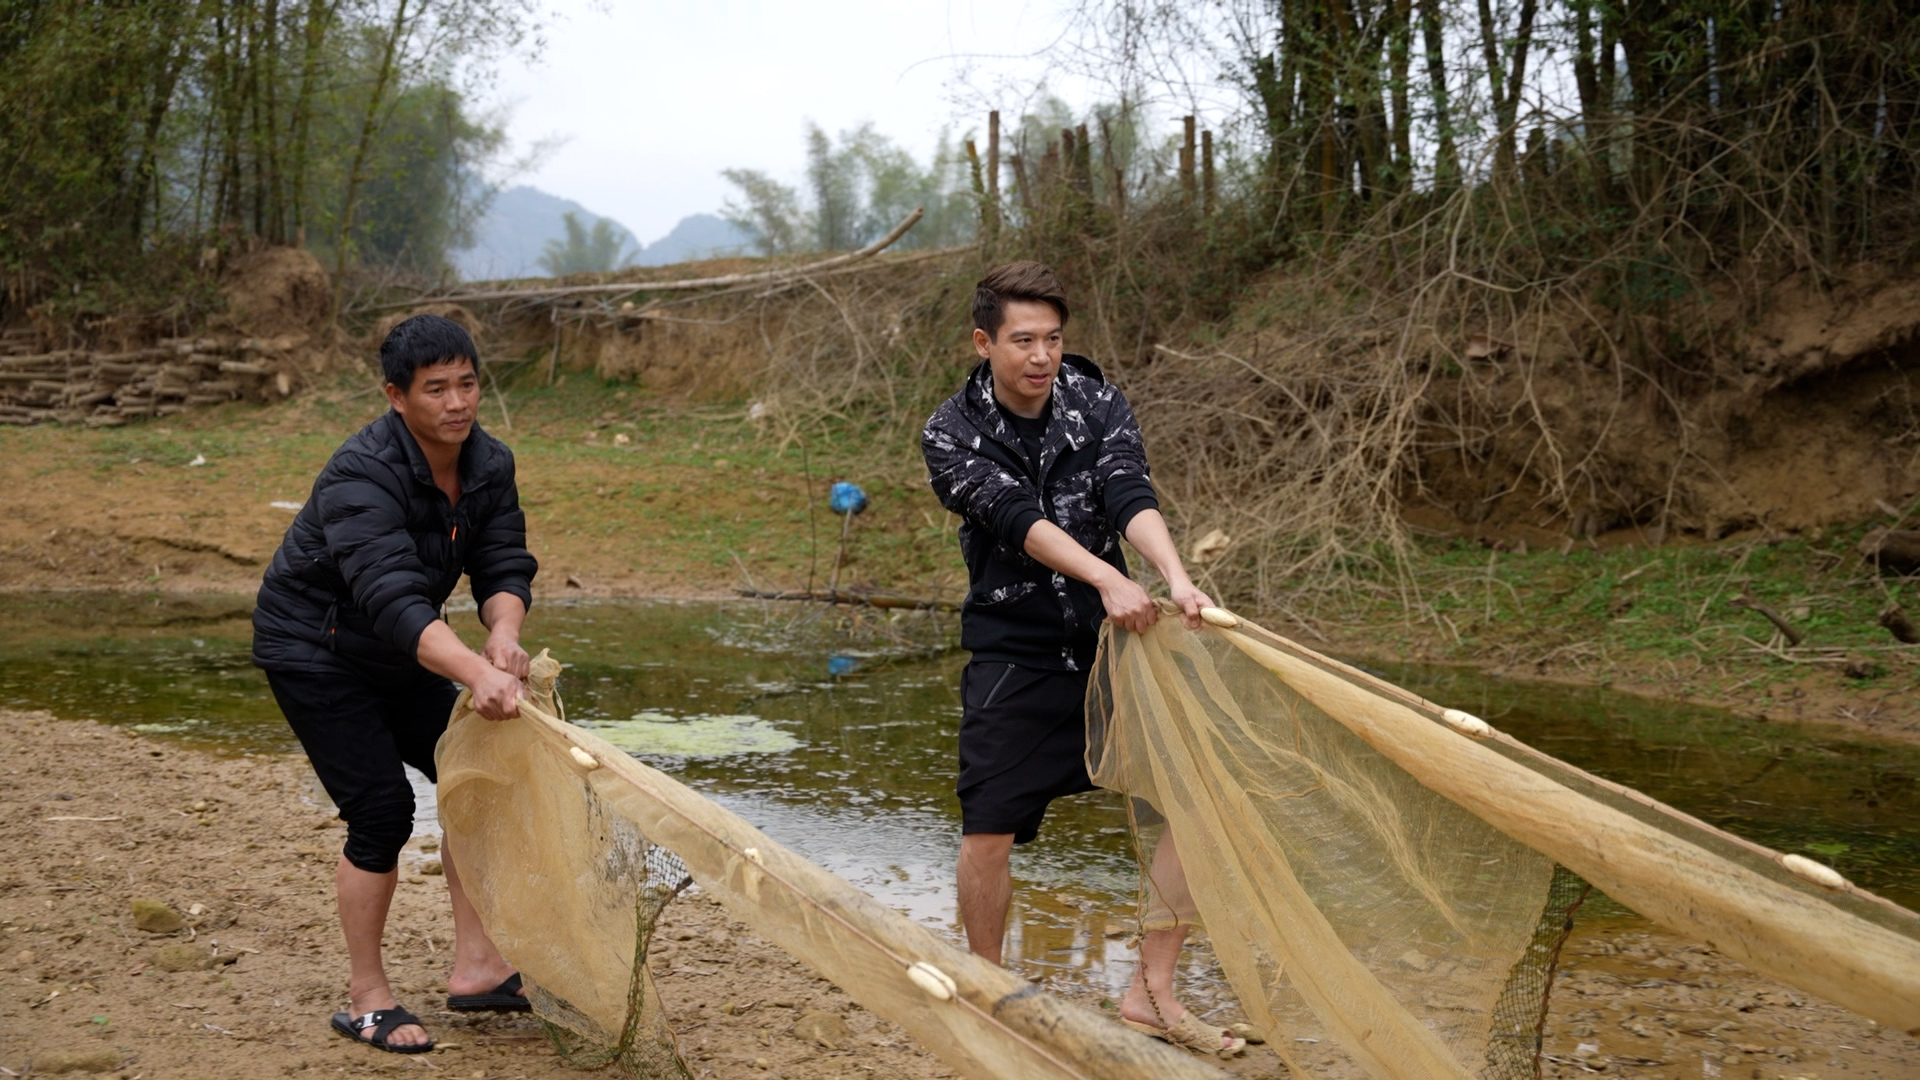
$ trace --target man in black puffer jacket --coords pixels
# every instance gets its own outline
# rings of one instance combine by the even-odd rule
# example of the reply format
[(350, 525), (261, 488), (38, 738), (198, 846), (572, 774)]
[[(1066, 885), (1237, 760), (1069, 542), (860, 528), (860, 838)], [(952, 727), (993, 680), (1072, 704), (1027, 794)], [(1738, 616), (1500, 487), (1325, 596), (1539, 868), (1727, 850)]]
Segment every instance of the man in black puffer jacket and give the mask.
[[(1019, 262), (992, 269), (975, 289), (973, 342), (982, 362), (928, 421), (922, 437), (931, 486), (944, 507), (961, 517), (959, 539), (971, 586), (961, 612), (962, 644), (973, 656), (963, 673), (958, 793), (963, 817), (957, 900), (972, 951), (999, 963), (1011, 893), (1010, 848), (1034, 840), (1052, 799), (1094, 789), (1085, 765), (1085, 696), (1103, 619), (1137, 632), (1151, 627), (1159, 612), (1145, 590), (1129, 579), (1118, 541), (1123, 536), (1156, 567), (1190, 626), (1199, 627), (1199, 610), (1212, 602), (1190, 582), (1157, 506), (1139, 427), (1127, 402), (1090, 360), (1061, 351), (1069, 307), (1054, 272), (1038, 263)], [(1146, 934), (1135, 979), (1119, 1010), (1128, 1024), (1201, 1052), (1228, 1056), (1246, 1042), (1200, 1022), (1174, 1000), (1171, 981), (1187, 927), (1175, 926)], [(1172, 845), (1162, 845), (1155, 868), (1179, 869)]]
[[(474, 423), (480, 395), (477, 350), (458, 323), (424, 314), (394, 326), (379, 351), (391, 410), (348, 439), (328, 461), (270, 565), (255, 603), (253, 657), (349, 829), (335, 875), (338, 904), (350, 955), (350, 1011), (333, 1014), (333, 1029), (383, 1050), (417, 1054), (433, 1047), (417, 1017), (395, 1003), (381, 963), (381, 941), (400, 851), (413, 832), (414, 800), (404, 764), (435, 777), (433, 751), (457, 697), (456, 681), (468, 687), (481, 714), (494, 721), (512, 717), (530, 659), (518, 643), (537, 563), (527, 548), (511, 452)], [(453, 851), (443, 847), (442, 860), (453, 906), (456, 938), (449, 1003), (452, 1008), (524, 1010), (518, 976), (494, 948), (461, 888)], [(440, 614), (464, 571), (490, 637), (478, 653), (465, 647)]]

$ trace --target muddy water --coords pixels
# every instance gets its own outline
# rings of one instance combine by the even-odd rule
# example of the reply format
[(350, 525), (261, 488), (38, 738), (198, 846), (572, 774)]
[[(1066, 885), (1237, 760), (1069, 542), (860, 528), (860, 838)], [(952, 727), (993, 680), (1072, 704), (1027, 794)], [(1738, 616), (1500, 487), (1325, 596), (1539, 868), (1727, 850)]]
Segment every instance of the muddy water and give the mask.
[[(790, 846), (917, 919), (955, 932), (951, 877), (959, 821), (951, 792), (958, 711), (956, 680), (965, 655), (951, 650), (952, 622), (920, 617), (850, 619), (830, 613), (776, 606), (626, 602), (538, 608), (528, 637), (569, 664), (562, 686), (568, 717), (619, 743), (656, 749), (639, 755), (727, 805)], [(1770, 846), (1818, 855), (1864, 886), (1912, 907), (1920, 903), (1920, 749), (1849, 741), (1830, 733), (1748, 721), (1731, 714), (1587, 689), (1521, 684), (1445, 669), (1383, 666), (1380, 673), (1439, 702), (1467, 709), (1548, 752)], [(0, 597), (0, 703), (95, 719), (228, 752), (296, 749), (257, 672), (247, 661), (247, 598), (15, 595)], [(1040, 841), (1018, 852), (1010, 964), (1064, 990), (1117, 992), (1132, 973), (1122, 927), (1133, 897), (1133, 866), (1117, 796), (1093, 793), (1057, 803)], [(1203, 999), (1226, 996), (1205, 950), (1194, 950), (1190, 977)], [(454, 613), (454, 623), (477, 642), (472, 614)]]

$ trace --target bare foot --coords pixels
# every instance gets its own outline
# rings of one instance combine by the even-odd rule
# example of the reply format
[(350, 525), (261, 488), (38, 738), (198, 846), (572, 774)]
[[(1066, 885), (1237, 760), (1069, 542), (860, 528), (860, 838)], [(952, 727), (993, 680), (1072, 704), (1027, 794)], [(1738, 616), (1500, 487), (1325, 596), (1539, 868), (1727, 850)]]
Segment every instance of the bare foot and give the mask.
[[(1177, 1002), (1172, 1002), (1168, 1011), (1156, 1011), (1151, 998), (1136, 985), (1123, 1000), (1120, 1007), (1120, 1015), (1125, 1020), (1164, 1031), (1178, 1027), (1189, 1011)], [(1220, 1030), (1220, 1043), (1218, 1050), (1222, 1052), (1231, 1052), (1245, 1046), (1245, 1041), (1222, 1029), (1214, 1029), (1208, 1024), (1209, 1030)]]
[[(478, 995), (491, 993), (515, 973), (515, 969), (502, 961), (497, 967), (464, 969), (457, 966), (448, 979), (448, 991), (450, 996)], [(517, 994), (522, 997), (527, 996), (523, 985)]]

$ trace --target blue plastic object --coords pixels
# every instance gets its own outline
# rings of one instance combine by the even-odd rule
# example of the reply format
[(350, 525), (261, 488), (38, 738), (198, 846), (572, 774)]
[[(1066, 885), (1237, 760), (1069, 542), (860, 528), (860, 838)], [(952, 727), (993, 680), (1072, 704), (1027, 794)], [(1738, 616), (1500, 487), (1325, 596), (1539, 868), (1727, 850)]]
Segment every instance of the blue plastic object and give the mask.
[(861, 513), (869, 506), (869, 500), (867, 494), (855, 484), (842, 481), (833, 484), (830, 494), (830, 506), (834, 513), (844, 515)]

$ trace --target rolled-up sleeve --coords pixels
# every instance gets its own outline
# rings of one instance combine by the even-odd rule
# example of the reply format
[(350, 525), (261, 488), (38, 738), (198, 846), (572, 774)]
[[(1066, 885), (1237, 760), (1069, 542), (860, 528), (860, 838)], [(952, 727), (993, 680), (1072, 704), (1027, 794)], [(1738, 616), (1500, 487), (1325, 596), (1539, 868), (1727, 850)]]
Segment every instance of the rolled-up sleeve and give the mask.
[(934, 423), (923, 431), (923, 454), (928, 470), (930, 484), (942, 506), (992, 534), (1000, 544), (1014, 551), (1022, 551), (1027, 533), (1044, 516), (1039, 499), (1028, 484)]
[(1160, 508), (1149, 475), (1143, 437), (1130, 405), (1118, 391), (1114, 390), (1108, 403), (1106, 434), (1095, 466), (1096, 484), (1108, 522), (1117, 533), (1124, 537), (1132, 520), (1142, 511)]
[(416, 656), (419, 638), (439, 614), (429, 599), (429, 575), (408, 530), (401, 494), (391, 489), (392, 477), (381, 466), (354, 455), (336, 457), (334, 479), (316, 492), (322, 527), (329, 553), (348, 585), (356, 607), (370, 619), (376, 635), (410, 657)]
[(525, 514), (519, 503), (513, 463), (510, 454), (505, 472), (505, 490), (486, 520), (472, 523), (476, 533), (465, 564), (475, 601), (482, 607), (495, 595), (505, 593), (518, 596), (529, 611), (532, 605), (531, 583), (538, 571), (537, 561), (527, 546)]

